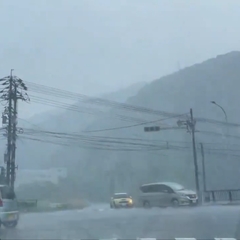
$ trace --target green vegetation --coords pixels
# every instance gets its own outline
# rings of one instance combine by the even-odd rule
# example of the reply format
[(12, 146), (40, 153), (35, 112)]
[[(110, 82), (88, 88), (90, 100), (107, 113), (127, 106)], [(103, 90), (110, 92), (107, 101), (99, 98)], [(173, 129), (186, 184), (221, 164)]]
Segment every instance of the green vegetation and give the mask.
[[(19, 205), (22, 211), (53, 211), (57, 210), (76, 209), (80, 209), (86, 207), (87, 203), (81, 198), (80, 193), (76, 192), (66, 181), (62, 180), (57, 185), (50, 182), (42, 183), (35, 183), (27, 184), (23, 185), (16, 189), (16, 194), (19, 200)], [(35, 204), (37, 200), (37, 205)]]

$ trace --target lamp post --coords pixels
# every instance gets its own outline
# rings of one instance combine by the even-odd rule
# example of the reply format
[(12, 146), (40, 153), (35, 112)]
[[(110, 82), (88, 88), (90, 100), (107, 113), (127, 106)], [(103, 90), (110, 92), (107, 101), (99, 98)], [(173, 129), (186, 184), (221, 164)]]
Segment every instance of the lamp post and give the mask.
[(223, 112), (225, 116), (225, 120), (227, 124), (228, 122), (228, 120), (226, 112), (223, 107), (218, 104), (214, 101), (212, 101), (210, 102), (220, 108)]
[[(215, 105), (221, 109), (224, 114), (226, 123), (228, 123), (228, 118), (226, 112), (222, 106), (218, 104), (214, 101), (211, 101), (211, 103)], [(226, 137), (227, 151), (228, 149), (228, 143), (227, 136), (225, 136)], [(228, 135), (228, 130), (229, 130), (227, 125), (227, 134), (225, 135)], [(227, 159), (229, 157), (227, 153)]]

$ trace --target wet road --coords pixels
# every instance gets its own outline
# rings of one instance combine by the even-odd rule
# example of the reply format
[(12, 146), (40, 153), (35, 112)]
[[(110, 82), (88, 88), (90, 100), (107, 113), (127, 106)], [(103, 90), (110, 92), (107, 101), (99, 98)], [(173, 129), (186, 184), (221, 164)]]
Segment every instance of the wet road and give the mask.
[(16, 229), (9, 230), (1, 228), (1, 239), (105, 239), (114, 238), (129, 239), (149, 237), (164, 239), (170, 239), (183, 237), (207, 239), (228, 237), (240, 238), (240, 226), (239, 222), (240, 218), (240, 206), (214, 206), (190, 208), (174, 209), (169, 208), (165, 209), (158, 208), (152, 209), (133, 209), (113, 210), (109, 209), (108, 205), (97, 205), (81, 210), (68, 211), (49, 213), (39, 213), (23, 214)]

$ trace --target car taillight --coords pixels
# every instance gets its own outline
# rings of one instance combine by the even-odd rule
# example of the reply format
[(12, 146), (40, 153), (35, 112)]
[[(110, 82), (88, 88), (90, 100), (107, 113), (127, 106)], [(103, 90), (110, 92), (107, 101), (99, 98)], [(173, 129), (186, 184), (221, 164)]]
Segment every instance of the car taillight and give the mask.
[(4, 206), (3, 205), (3, 202), (1, 198), (0, 200), (0, 207)]

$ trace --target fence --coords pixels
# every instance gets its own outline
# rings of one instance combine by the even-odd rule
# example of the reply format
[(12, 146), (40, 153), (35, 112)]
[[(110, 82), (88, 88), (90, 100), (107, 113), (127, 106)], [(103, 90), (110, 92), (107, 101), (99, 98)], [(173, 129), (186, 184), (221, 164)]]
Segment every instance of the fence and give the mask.
[(18, 206), (20, 210), (27, 210), (25, 211), (35, 208), (37, 208), (37, 203), (39, 202), (35, 199), (28, 199), (26, 200), (18, 200)]
[(205, 202), (212, 202), (227, 201), (229, 202), (240, 201), (240, 189), (236, 189), (232, 190), (209, 190), (204, 192), (204, 198)]

